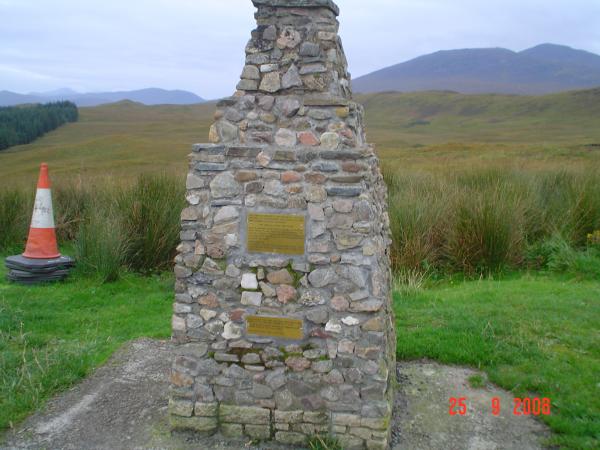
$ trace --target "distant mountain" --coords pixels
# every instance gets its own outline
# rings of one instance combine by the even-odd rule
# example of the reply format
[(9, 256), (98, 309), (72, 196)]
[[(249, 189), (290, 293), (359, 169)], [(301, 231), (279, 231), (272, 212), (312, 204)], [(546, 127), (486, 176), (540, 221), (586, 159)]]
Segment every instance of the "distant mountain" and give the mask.
[(600, 86), (600, 56), (592, 53), (554, 44), (543, 44), (521, 52), (516, 52), (501, 48), (479, 49), (469, 49), (441, 51), (386, 68), (358, 78), (353, 81), (354, 91), (360, 93), (395, 91), (407, 92), (433, 90), (446, 90), (466, 93), (543, 94), (570, 90), (591, 88)]
[(128, 100), (148, 105), (173, 104), (178, 105), (202, 103), (205, 100), (191, 92), (179, 90), (166, 90), (154, 88), (140, 90), (115, 92), (87, 93), (78, 93), (69, 89), (60, 89), (56, 91), (39, 93), (19, 94), (8, 91), (0, 91), (0, 106), (10, 106), (29, 103), (45, 103), (53, 101), (68, 100), (73, 102), (81, 107), (90, 106), (94, 106)]

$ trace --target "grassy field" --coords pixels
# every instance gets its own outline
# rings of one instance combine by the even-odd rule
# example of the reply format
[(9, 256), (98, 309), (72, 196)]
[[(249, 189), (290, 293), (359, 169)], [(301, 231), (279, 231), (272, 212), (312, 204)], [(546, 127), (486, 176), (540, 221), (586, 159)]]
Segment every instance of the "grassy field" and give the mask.
[(0, 174), (8, 185), (35, 183), (40, 162), (44, 161), (50, 164), (51, 176), (57, 184), (76, 181), (83, 183), (95, 179), (127, 180), (141, 173), (165, 172), (182, 176), (187, 169), (187, 157), (193, 143), (206, 140), (211, 118), (215, 108), (214, 104), (186, 106), (165, 106), (149, 107), (129, 102), (120, 103), (92, 108), (81, 108), (79, 122), (63, 126), (31, 144), (14, 147), (7, 151), (0, 152)]
[(531, 97), (496, 95), (467, 95), (437, 92), (404, 94), (396, 93), (375, 94), (357, 97), (365, 106), (368, 137), (375, 145), (385, 165), (394, 169), (437, 171), (447, 172), (452, 170), (470, 168), (478, 169), (491, 167), (542, 170), (562, 168), (567, 164), (572, 168), (583, 168), (600, 159), (600, 89)]
[(104, 284), (97, 280), (76, 275), (67, 282), (50, 286), (24, 287), (8, 283), (5, 279), (4, 263), (0, 267), (0, 431), (20, 422), (28, 414), (40, 407), (54, 394), (67, 388), (90, 373), (93, 369), (104, 362), (123, 343), (142, 336), (162, 338), (170, 337), (170, 318), (172, 306), (172, 275), (145, 278), (127, 275), (116, 283)]
[[(378, 94), (360, 96), (356, 99), (365, 105), (368, 138), (376, 147), (385, 165), (395, 169), (448, 171), (457, 168), (490, 166), (543, 169), (562, 168), (566, 162), (571, 167), (583, 167), (600, 160), (600, 89), (533, 97), (490, 95), (465, 95), (448, 93)], [(187, 158), (191, 144), (206, 141), (215, 106), (211, 103), (191, 106), (146, 106), (128, 102), (91, 108), (80, 108), (80, 122), (67, 125), (28, 145), (15, 147), (0, 153), (0, 175), (6, 184), (34, 184), (39, 164), (43, 160), (50, 164), (54, 179), (59, 182), (112, 176), (119, 180), (143, 172), (167, 172), (183, 176), (187, 168)]]
[(555, 276), (533, 275), (519, 275), (498, 280), (488, 279), (473, 281), (444, 282), (430, 289), (399, 292), (395, 294), (395, 307), (398, 343), (397, 352), (399, 359), (431, 358), (449, 364), (469, 365), (486, 371), (491, 382), (510, 390), (518, 397), (549, 397), (552, 402), (552, 415), (541, 417), (556, 434), (549, 442), (562, 448), (578, 448), (595, 449), (600, 445), (600, 400), (598, 378), (600, 371), (600, 281), (579, 282)]

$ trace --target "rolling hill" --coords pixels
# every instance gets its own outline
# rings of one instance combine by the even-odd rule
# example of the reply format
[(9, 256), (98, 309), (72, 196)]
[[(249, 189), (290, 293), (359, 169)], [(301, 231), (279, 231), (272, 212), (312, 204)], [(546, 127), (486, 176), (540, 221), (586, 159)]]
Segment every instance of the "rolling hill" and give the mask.
[(149, 88), (140, 90), (111, 92), (89, 93), (78, 93), (69, 89), (62, 89), (55, 91), (43, 93), (18, 94), (10, 91), (0, 91), (0, 106), (12, 106), (20, 104), (37, 103), (45, 103), (53, 101), (68, 100), (81, 107), (95, 106), (127, 100), (140, 103), (146, 105), (160, 105), (164, 104), (183, 105), (201, 103), (205, 100), (191, 92), (179, 90), (167, 90), (155, 88)]
[(353, 85), (355, 92), (364, 93), (391, 91), (411, 92), (433, 90), (446, 90), (469, 94), (478, 93), (491, 93), (537, 95), (579, 89), (586, 89), (600, 86), (600, 56), (592, 53), (554, 44), (543, 44), (520, 52), (516, 52), (501, 48), (452, 50), (433, 53), (365, 75), (354, 80)]
[[(387, 167), (430, 167), (437, 164), (447, 170), (475, 163), (485, 165), (495, 161), (510, 167), (561, 167), (566, 163), (589, 167), (591, 161), (600, 160), (600, 89), (539, 96), (471, 95), (443, 92), (411, 93), (387, 93), (360, 95), (356, 99), (365, 105), (368, 138), (375, 146)], [(0, 176), (4, 186), (34, 183), (40, 162), (45, 161), (51, 165), (53, 177), (57, 182), (72, 180), (88, 181), (109, 176), (119, 180), (132, 180), (140, 172), (168, 172), (183, 175), (187, 168), (187, 156), (193, 143), (206, 141), (216, 104), (146, 106), (130, 101), (90, 108), (80, 108), (80, 122), (65, 125), (30, 144), (11, 148), (0, 153)]]

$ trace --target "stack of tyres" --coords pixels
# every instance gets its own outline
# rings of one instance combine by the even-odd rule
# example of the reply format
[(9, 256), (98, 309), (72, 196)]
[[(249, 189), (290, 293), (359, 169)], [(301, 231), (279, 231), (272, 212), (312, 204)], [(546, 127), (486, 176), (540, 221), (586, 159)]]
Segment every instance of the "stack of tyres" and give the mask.
[(47, 259), (34, 259), (25, 257), (21, 255), (6, 257), (5, 264), (9, 271), (7, 277), (9, 280), (23, 284), (33, 284), (45, 282), (61, 281), (67, 277), (71, 268), (75, 265), (75, 261), (67, 256), (61, 256), (57, 258)]

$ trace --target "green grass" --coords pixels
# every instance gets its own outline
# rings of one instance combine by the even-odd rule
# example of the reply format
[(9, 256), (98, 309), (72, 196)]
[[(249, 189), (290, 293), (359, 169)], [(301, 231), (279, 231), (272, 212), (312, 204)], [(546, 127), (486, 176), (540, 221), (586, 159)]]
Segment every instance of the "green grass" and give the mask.
[(3, 260), (0, 269), (0, 432), (15, 424), (40, 407), (54, 394), (70, 387), (108, 359), (111, 354), (125, 342), (142, 336), (158, 338), (170, 337), (170, 319), (172, 304), (172, 275), (144, 278), (125, 274), (119, 282), (104, 285), (98, 280), (77, 276), (63, 283), (33, 287), (24, 287), (6, 282)]
[(342, 446), (337, 439), (329, 436), (323, 436), (317, 435), (309, 438), (307, 445), (308, 445), (309, 450), (343, 450)]
[(550, 442), (563, 448), (597, 448), (600, 444), (600, 338), (598, 327), (600, 320), (600, 281), (571, 281), (557, 276), (529, 275), (518, 275), (502, 280), (460, 281), (456, 282), (448, 281), (430, 289), (395, 295), (395, 310), (397, 325), (398, 359), (432, 358), (443, 363), (469, 365), (486, 371), (491, 382), (512, 391), (517, 396), (549, 397), (552, 401), (552, 415), (542, 418), (556, 433)]

